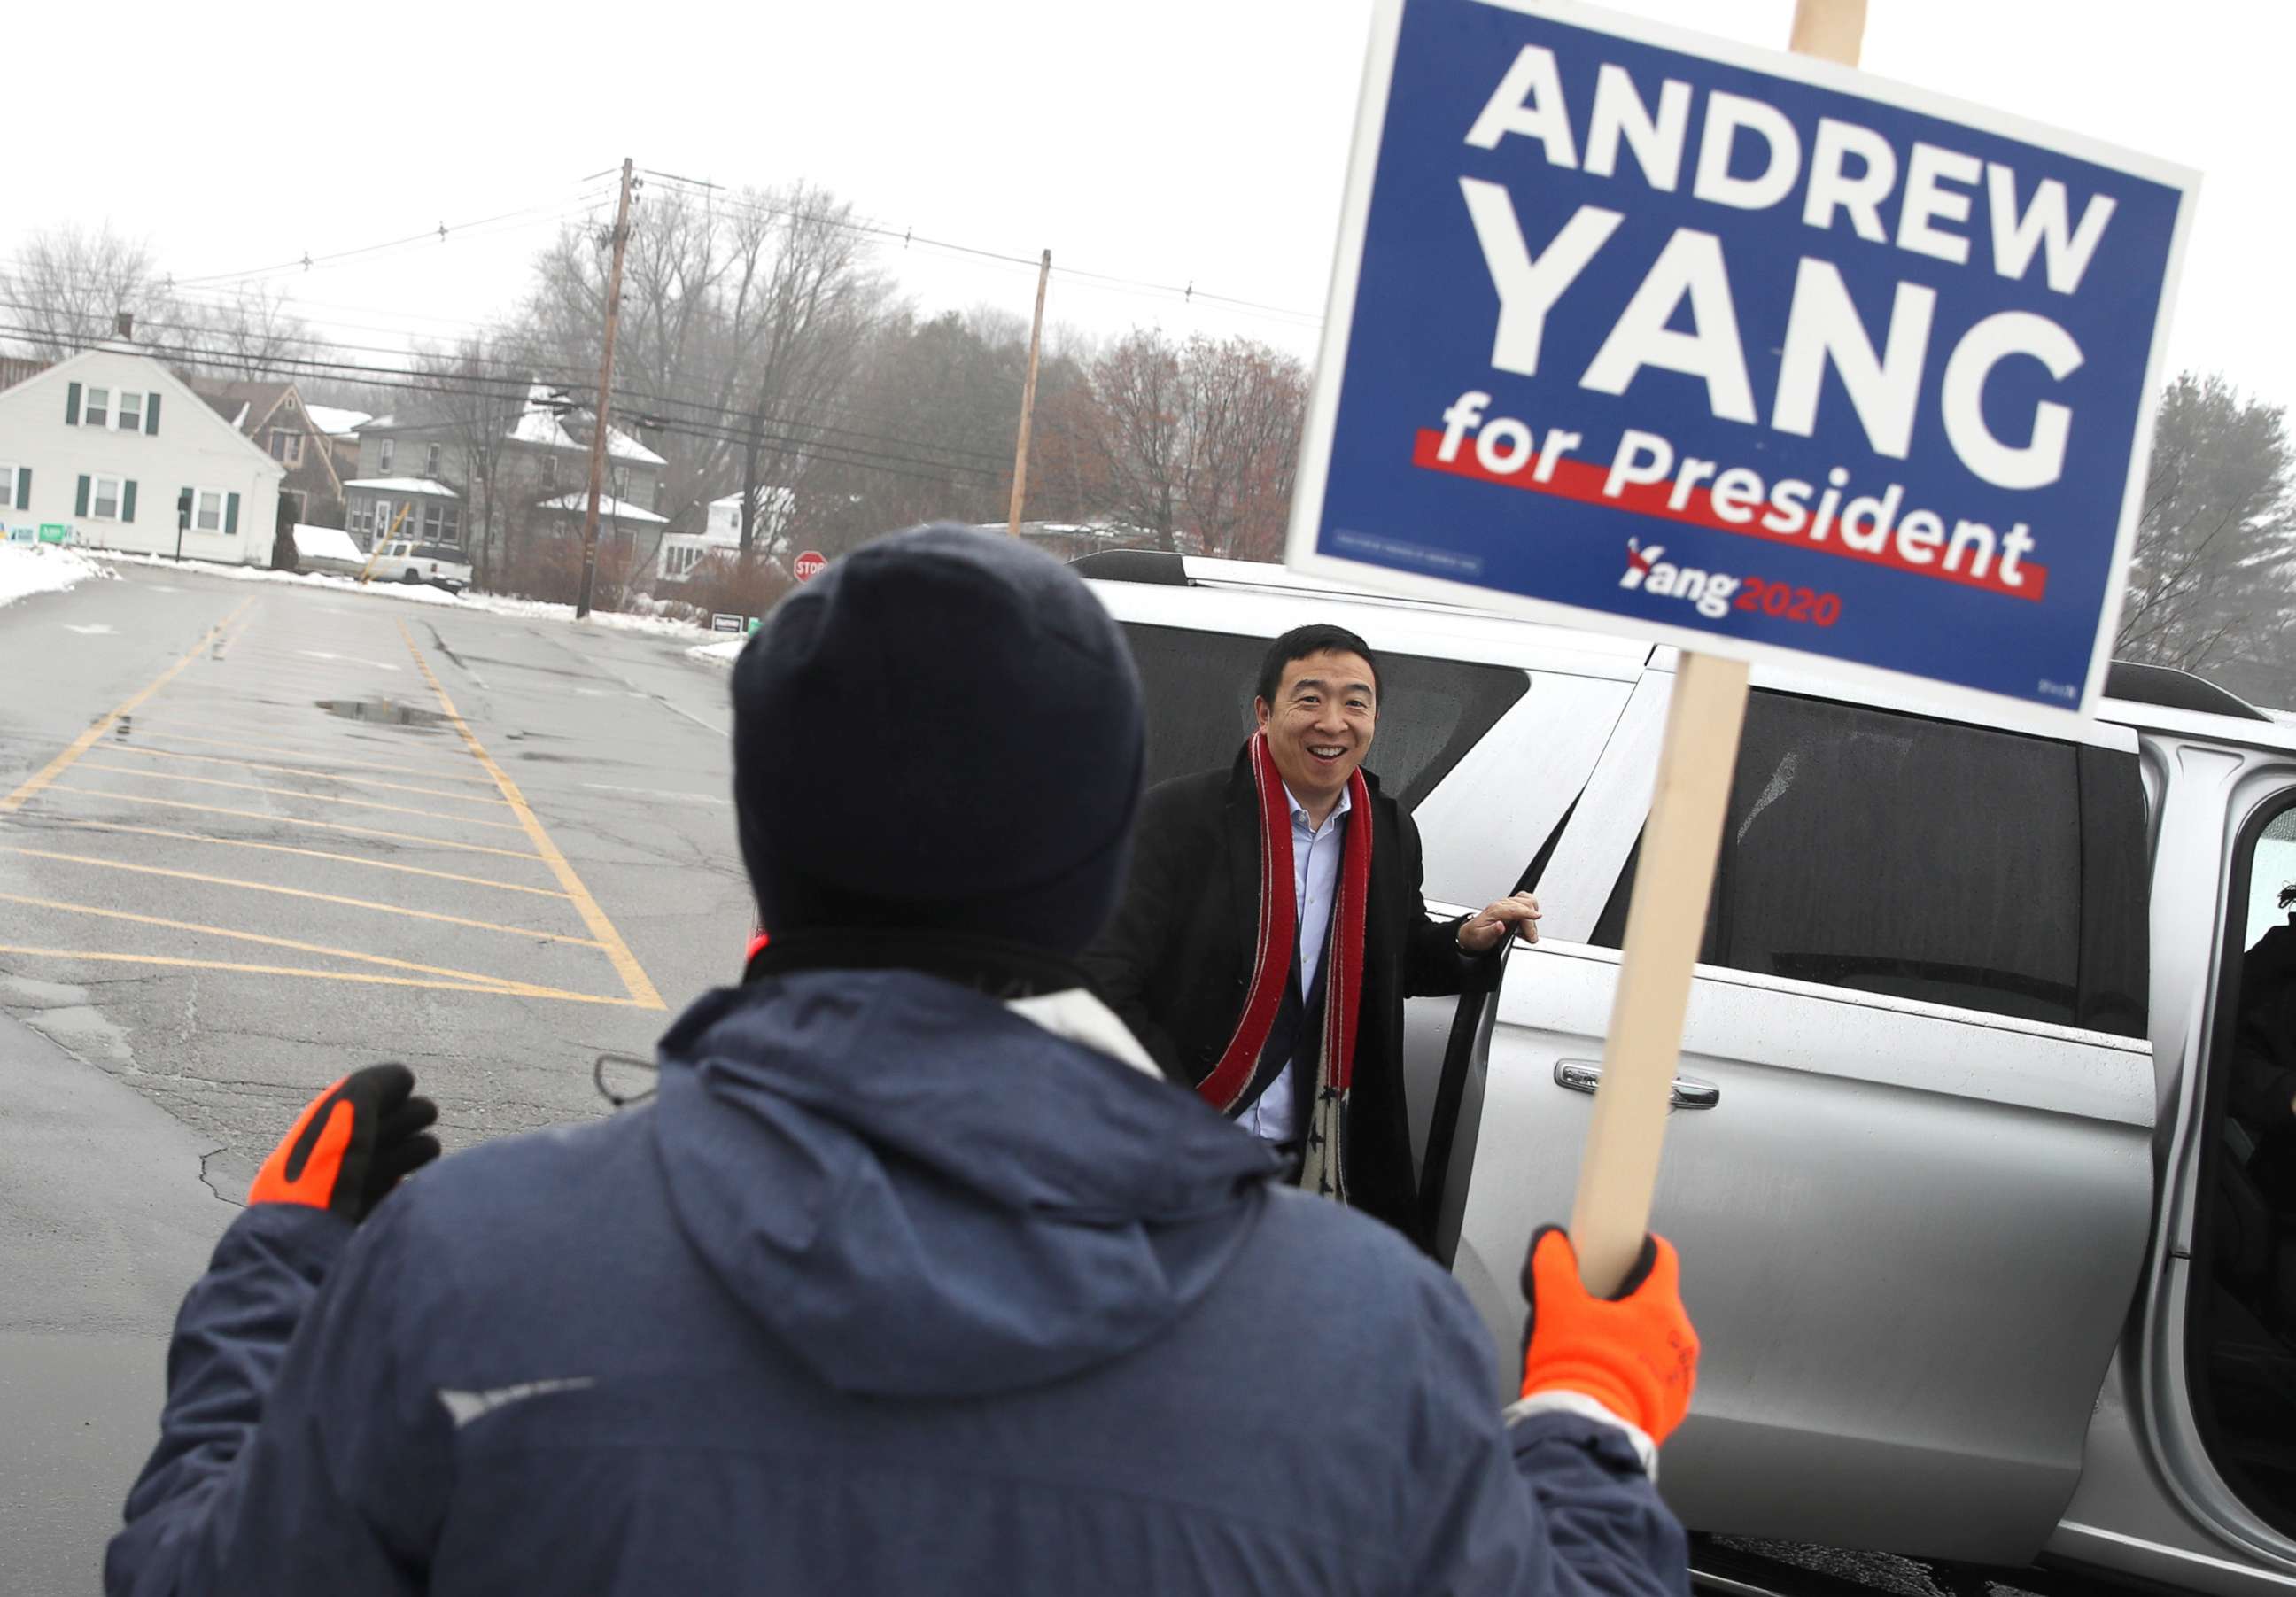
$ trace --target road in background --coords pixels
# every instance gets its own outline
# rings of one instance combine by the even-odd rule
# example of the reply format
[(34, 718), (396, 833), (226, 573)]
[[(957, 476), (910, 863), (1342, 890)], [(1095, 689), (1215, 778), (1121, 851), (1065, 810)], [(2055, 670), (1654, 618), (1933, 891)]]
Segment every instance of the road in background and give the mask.
[(688, 640), (177, 570), (122, 565), (118, 577), (0, 610), (0, 1592), (94, 1590), (100, 1552), (156, 1430), (166, 1334), (174, 1309), (267, 1152), (305, 1100), (346, 1071), (384, 1058), (407, 1061), (440, 1106), (447, 1147), (611, 1112), (592, 1082), (599, 1052), (642, 1055), (693, 996), (736, 975), (751, 911), (732, 823), (725, 670), (683, 658)]
[(685, 660), (674, 639), (127, 566), (119, 578), (15, 607), (0, 618), (0, 680), (40, 684), (0, 708), (0, 1002), (71, 1052), (118, 1075), (212, 1141), (221, 1167), (250, 1171), (293, 1106), (348, 1069), (384, 1056), (406, 1060), (440, 1103), (449, 1145), (599, 1112), (590, 1067), (600, 1051), (646, 1053), (673, 1011), (736, 970), (750, 906), (732, 829), (724, 671)]

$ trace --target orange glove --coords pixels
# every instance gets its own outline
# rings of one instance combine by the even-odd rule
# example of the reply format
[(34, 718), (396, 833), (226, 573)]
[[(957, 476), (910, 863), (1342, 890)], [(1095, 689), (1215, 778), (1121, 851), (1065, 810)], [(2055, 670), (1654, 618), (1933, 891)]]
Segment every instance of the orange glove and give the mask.
[(1699, 1340), (1680, 1299), (1678, 1257), (1665, 1240), (1647, 1235), (1641, 1255), (1619, 1294), (1609, 1299), (1595, 1298), (1582, 1285), (1574, 1248), (1562, 1227), (1547, 1224), (1535, 1233), (1521, 1280), (1530, 1309), (1526, 1323), (1523, 1397), (1560, 1388), (1589, 1396), (1620, 1420), (1637, 1428), (1655, 1444), (1662, 1444), (1686, 1414), (1695, 1381)]
[(439, 1155), (440, 1144), (427, 1130), (438, 1118), (431, 1100), (413, 1095), (414, 1074), (401, 1063), (370, 1066), (340, 1079), (308, 1105), (258, 1173), (249, 1194), (248, 1203), (291, 1203), (327, 1209), (357, 1224), (404, 1175)]

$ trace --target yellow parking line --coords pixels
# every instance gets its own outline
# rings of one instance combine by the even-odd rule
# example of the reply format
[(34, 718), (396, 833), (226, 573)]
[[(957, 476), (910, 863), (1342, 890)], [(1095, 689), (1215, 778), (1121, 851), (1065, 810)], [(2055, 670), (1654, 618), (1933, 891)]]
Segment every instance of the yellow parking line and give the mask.
[[(308, 749), (291, 749), (227, 740), (198, 737), (161, 727), (148, 730), (143, 736), (164, 736), (175, 742), (280, 755), (294, 758), (319, 758)], [(374, 770), (400, 774), (417, 774), (434, 779), (491, 786), (491, 779), (482, 776), (467, 776), (439, 768), (422, 766), (409, 767), (400, 764), (339, 759), (328, 755), (329, 765), (337, 768)]]
[(542, 859), (536, 854), (422, 836), (325, 822), (270, 813), (246, 811), (55, 783), (52, 790), (102, 798), (125, 803), (144, 805), (229, 816), (398, 841), (422, 844), (452, 850), (474, 852), (531, 861)]
[(225, 838), (71, 816), (54, 816), (55, 821), (77, 828), (154, 837), (291, 855), (416, 875), (463, 884), (475, 885), (563, 900), (568, 896), (555, 889), (533, 887), (366, 857), (249, 839)]
[(508, 807), (503, 799), (484, 794), (467, 795), (373, 778), (343, 776), (313, 767), (266, 763), (217, 756), (193, 754), (152, 748), (144, 748), (115, 741), (104, 747), (107, 753), (240, 766), (252, 770), (304, 776), (350, 785), (430, 796), (452, 801)]
[(476, 994), (496, 996), (538, 996), (554, 1000), (620, 1007), (639, 1007), (629, 997), (542, 990), (531, 995), (513, 993), (497, 985), (475, 985), (360, 972), (340, 971), (157, 955), (0, 944), (0, 954), (72, 960), (251, 973)]
[(310, 801), (336, 803), (375, 811), (447, 821), (457, 825), (520, 831), (524, 830), (516, 823), (490, 821), (459, 815), (442, 815), (432, 810), (365, 800), (357, 797), (309, 793), (297, 790), (214, 778), (182, 775), (165, 771), (95, 762), (82, 766), (82, 770), (102, 770), (158, 781), (250, 791)]
[(92, 747), (116, 721), (137, 708), (197, 659), (209, 643), (255, 602), (251, 596), (210, 629), (197, 646), (179, 659), (146, 686), (98, 719), (47, 766), (0, 800), (0, 815), (13, 812), (48, 786)]
[(245, 637), (260, 613), (259, 608), (257, 612), (249, 616), (245, 623), (234, 633), (218, 642), (214, 650), (212, 658), (219, 659), (226, 658), (233, 648)]
[(415, 909), (364, 899), (278, 885), (12, 845), (0, 845), (0, 851), (102, 868), (279, 895), (533, 938), (596, 948), (603, 946), (590, 938)]
[(569, 996), (563, 990), (486, 974), (432, 965), (293, 939), (26, 895), (0, 893), (0, 902), (232, 939), (486, 986), (506, 995), (553, 997)]
[(463, 741), (489, 774), (521, 821), (537, 849), (574, 903), (623, 980), (632, 1000), (641, 1007), (660, 1010), (667, 1007), (641, 966), (603, 910), (549, 837), (515, 785), (479, 741), (422, 655), (403, 620), (398, 624), (410, 653)]

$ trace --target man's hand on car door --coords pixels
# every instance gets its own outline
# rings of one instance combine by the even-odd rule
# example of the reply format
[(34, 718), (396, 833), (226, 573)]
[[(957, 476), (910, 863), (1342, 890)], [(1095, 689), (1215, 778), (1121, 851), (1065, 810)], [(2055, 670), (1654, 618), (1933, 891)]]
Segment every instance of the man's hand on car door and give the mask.
[(1461, 950), (1470, 954), (1484, 954), (1496, 947), (1512, 930), (1528, 944), (1538, 943), (1538, 921), (1543, 913), (1535, 896), (1528, 892), (1519, 892), (1489, 905), (1464, 922), (1456, 937)]

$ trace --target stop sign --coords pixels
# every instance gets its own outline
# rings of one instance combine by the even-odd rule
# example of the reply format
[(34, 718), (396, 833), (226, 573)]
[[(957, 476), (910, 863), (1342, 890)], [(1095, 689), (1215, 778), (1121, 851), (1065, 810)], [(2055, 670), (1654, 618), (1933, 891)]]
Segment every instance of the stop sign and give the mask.
[(817, 551), (807, 551), (797, 555), (793, 563), (793, 574), (798, 582), (808, 581), (825, 568), (826, 558)]

